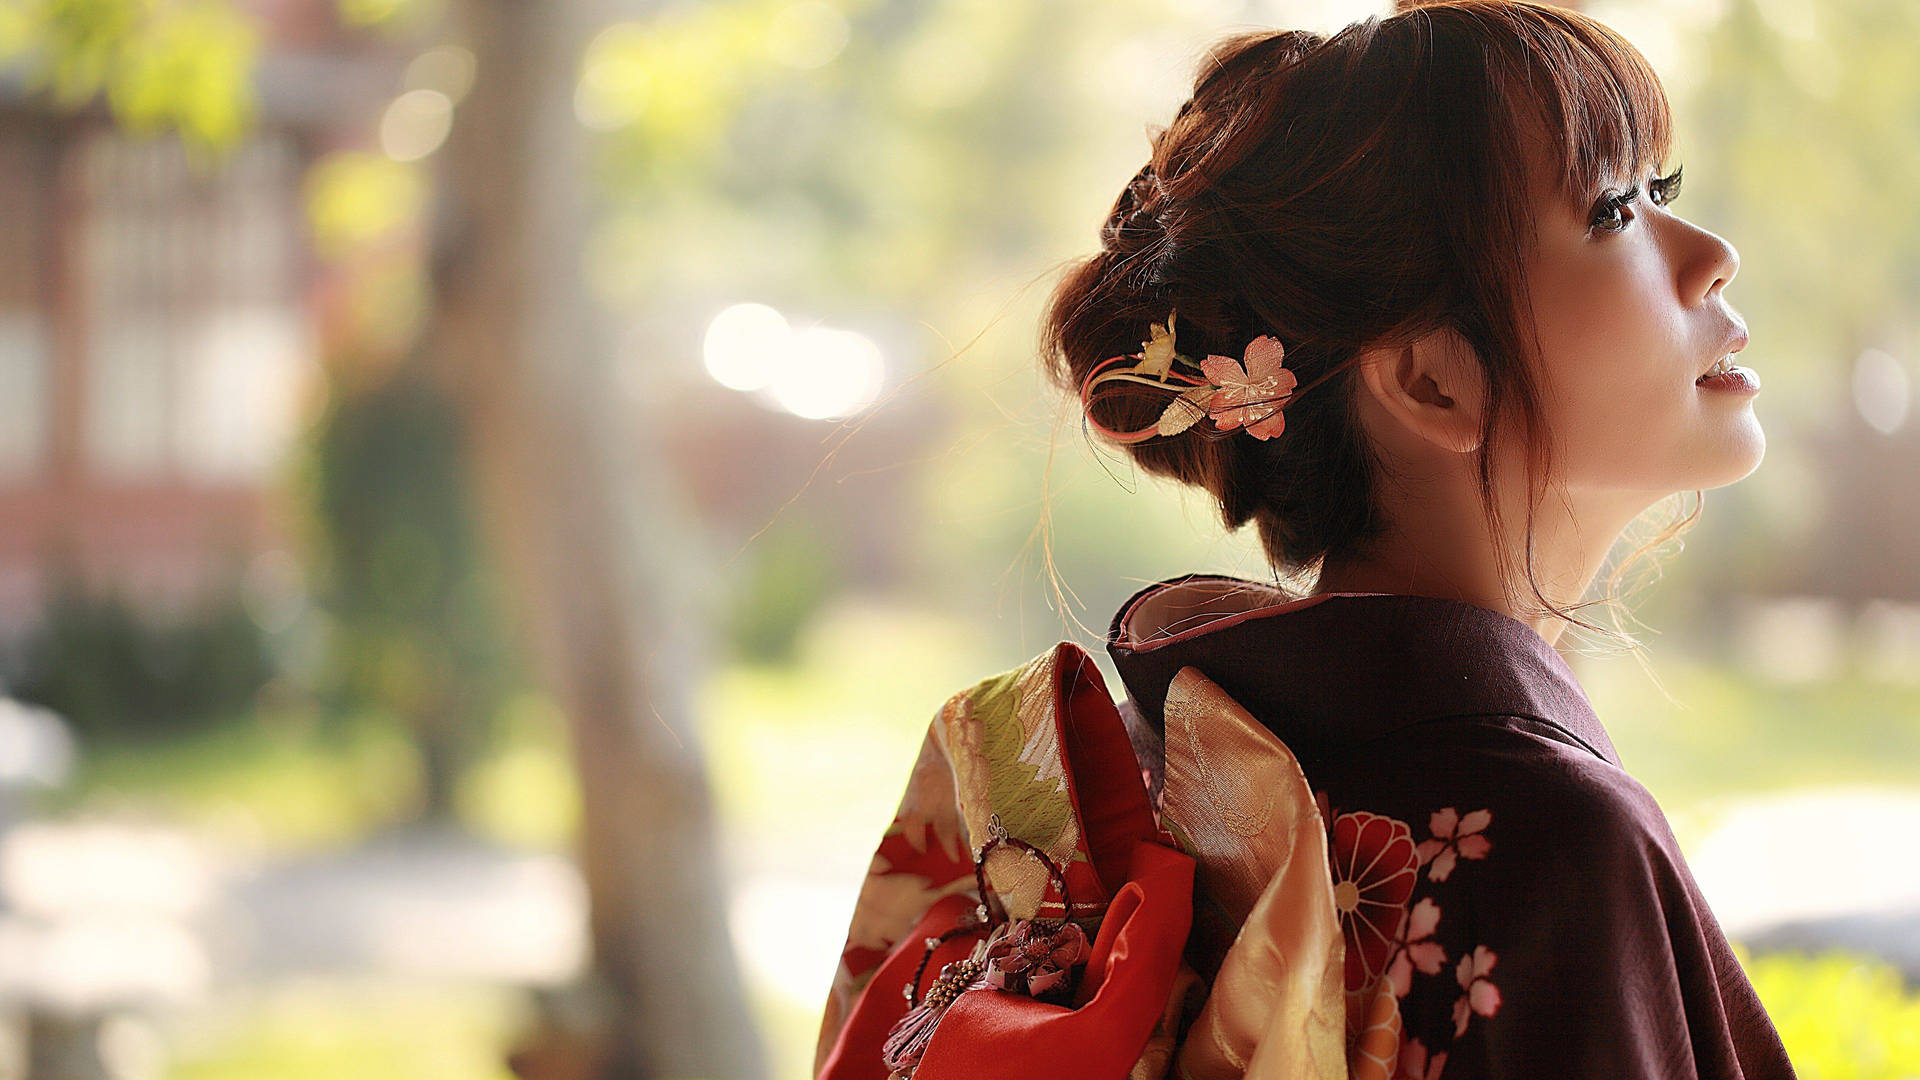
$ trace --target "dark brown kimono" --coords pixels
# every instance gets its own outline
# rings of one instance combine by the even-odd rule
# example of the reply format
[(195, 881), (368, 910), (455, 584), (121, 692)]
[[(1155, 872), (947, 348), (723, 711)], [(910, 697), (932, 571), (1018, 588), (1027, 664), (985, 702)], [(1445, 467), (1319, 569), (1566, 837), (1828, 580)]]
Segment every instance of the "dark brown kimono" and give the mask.
[(1591, 1078), (1595, 1080), (1781, 1080), (1795, 1076), (1780, 1039), (1690, 873), (1666, 818), (1648, 791), (1627, 772), (1570, 668), (1545, 638), (1517, 619), (1464, 602), (1408, 595), (1344, 593), (1293, 599), (1269, 585), (1197, 573), (1156, 584), (1132, 596), (1112, 620), (1107, 647), (1125, 686), (1130, 723), (1150, 772), (1169, 683), (1181, 667), (1196, 666), (1294, 751), (1329, 824), (1350, 992), (1386, 971), (1399, 998), (1404, 1035), (1399, 1074), (1422, 1078)]

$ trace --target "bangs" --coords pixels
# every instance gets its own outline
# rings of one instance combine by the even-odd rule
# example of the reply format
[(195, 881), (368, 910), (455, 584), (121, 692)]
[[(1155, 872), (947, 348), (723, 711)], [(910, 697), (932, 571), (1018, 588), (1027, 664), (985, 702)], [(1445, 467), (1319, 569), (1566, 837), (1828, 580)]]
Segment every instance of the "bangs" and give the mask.
[(1518, 133), (1523, 123), (1536, 119), (1560, 149), (1559, 180), (1562, 194), (1583, 208), (1610, 183), (1632, 183), (1665, 166), (1672, 149), (1672, 116), (1664, 88), (1644, 56), (1613, 29), (1579, 12), (1518, 0), (1466, 0), (1439, 5), (1472, 16), (1467, 21), (1481, 40), (1498, 100), (1503, 102), (1511, 132)]
[(1555, 14), (1544, 15), (1537, 34), (1518, 38), (1531, 72), (1536, 104), (1549, 132), (1557, 131), (1563, 152), (1561, 179), (1564, 192), (1584, 206), (1608, 184), (1617, 181), (1636, 182), (1652, 170), (1663, 169), (1672, 149), (1672, 121), (1669, 103), (1659, 79), (1642, 54), (1613, 30), (1584, 16)]

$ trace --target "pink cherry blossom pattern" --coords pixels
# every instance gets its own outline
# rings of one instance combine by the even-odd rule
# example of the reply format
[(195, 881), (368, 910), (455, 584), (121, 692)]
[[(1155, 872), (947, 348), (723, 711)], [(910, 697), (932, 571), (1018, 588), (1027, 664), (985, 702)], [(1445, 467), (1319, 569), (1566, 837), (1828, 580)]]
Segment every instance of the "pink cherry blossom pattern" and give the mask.
[(1462, 817), (1453, 806), (1433, 813), (1430, 820), (1431, 839), (1421, 843), (1417, 849), (1422, 865), (1429, 864), (1428, 877), (1434, 881), (1446, 881), (1455, 868), (1457, 858), (1482, 859), (1491, 851), (1491, 841), (1480, 834), (1491, 822), (1491, 810), (1483, 809), (1474, 811)]
[(1218, 429), (1226, 431), (1245, 426), (1248, 433), (1258, 439), (1265, 440), (1281, 434), (1285, 423), (1282, 405), (1298, 383), (1295, 374), (1282, 367), (1284, 347), (1273, 335), (1261, 335), (1247, 345), (1243, 362), (1224, 355), (1209, 355), (1200, 362), (1204, 375), (1215, 388), (1207, 407)]
[(1445, 1051), (1430, 1056), (1427, 1047), (1416, 1037), (1406, 1041), (1402, 1048), (1394, 1080), (1438, 1080), (1449, 1053)]
[(1496, 953), (1484, 946), (1477, 946), (1471, 954), (1461, 956), (1455, 975), (1464, 992), (1454, 1004), (1455, 1038), (1459, 1037), (1465, 1031), (1472, 1012), (1491, 1018), (1496, 1014), (1501, 1004), (1500, 992), (1487, 976), (1497, 961)]
[(1412, 971), (1416, 968), (1425, 974), (1439, 974), (1445, 963), (1444, 949), (1432, 937), (1437, 928), (1441, 911), (1432, 898), (1422, 898), (1410, 911), (1402, 926), (1387, 973), (1397, 997), (1404, 998), (1410, 992)]

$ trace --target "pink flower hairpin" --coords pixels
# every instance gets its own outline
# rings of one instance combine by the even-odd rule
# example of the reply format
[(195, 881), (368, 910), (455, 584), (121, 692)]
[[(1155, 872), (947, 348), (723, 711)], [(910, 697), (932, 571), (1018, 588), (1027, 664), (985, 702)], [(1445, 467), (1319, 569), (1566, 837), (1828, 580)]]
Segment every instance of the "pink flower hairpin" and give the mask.
[[(1285, 422), (1282, 407), (1297, 385), (1297, 376), (1283, 367), (1284, 347), (1276, 337), (1262, 334), (1247, 345), (1242, 360), (1212, 354), (1197, 363), (1177, 352), (1174, 323), (1176, 313), (1171, 312), (1165, 324), (1150, 323), (1150, 337), (1139, 354), (1111, 358), (1096, 366), (1082, 385), (1083, 404), (1089, 401), (1092, 388), (1100, 382), (1115, 379), (1166, 388), (1182, 388), (1152, 427), (1130, 432), (1115, 431), (1087, 418), (1099, 431), (1116, 440), (1130, 443), (1152, 437), (1181, 434), (1204, 417), (1211, 416), (1217, 429), (1228, 432), (1242, 427), (1255, 438), (1265, 440), (1283, 433)], [(1200, 368), (1205, 378), (1171, 370), (1175, 359)], [(1111, 367), (1118, 362), (1131, 359), (1138, 362), (1128, 367)]]
[(1263, 440), (1282, 434), (1285, 422), (1281, 404), (1297, 384), (1296, 374), (1281, 367), (1285, 350), (1276, 337), (1263, 335), (1248, 343), (1242, 363), (1221, 355), (1209, 355), (1201, 363), (1208, 379), (1217, 386), (1208, 408), (1218, 429), (1230, 430), (1244, 425), (1249, 434)]

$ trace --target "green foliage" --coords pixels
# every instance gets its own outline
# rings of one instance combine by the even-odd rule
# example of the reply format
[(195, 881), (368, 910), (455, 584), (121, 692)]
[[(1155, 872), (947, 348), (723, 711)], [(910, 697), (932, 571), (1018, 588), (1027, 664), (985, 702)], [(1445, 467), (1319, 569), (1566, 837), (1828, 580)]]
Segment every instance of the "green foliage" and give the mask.
[(1909, 1080), (1920, 1075), (1920, 993), (1905, 984), (1899, 970), (1878, 959), (1842, 951), (1810, 955), (1781, 953), (1752, 958), (1735, 948), (1782, 1039), (1798, 1074), (1804, 1080)]
[(251, 78), (259, 40), (253, 21), (226, 0), (13, 0), (0, 9), (0, 63), (21, 66), (31, 87), (43, 90), (62, 108), (76, 108), (103, 93), (118, 122), (139, 134), (175, 129), (189, 145), (208, 152), (233, 146), (252, 122), (255, 106)]
[(406, 364), (372, 387), (338, 386), (313, 435), (303, 483), (311, 508), (311, 537), (316, 599), (334, 622), (319, 693), (338, 713), (376, 707), (404, 718), (416, 728), (434, 774), (433, 813), (450, 810), (452, 775), (475, 754), (500, 703), (520, 677), (515, 656), (501, 634), (497, 595), (482, 553), (469, 494), (465, 430), (455, 405), (422, 365)]
[[(919, 3), (877, 0), (799, 5), (779, 0), (740, 0), (674, 8), (645, 22), (616, 24), (602, 33), (583, 57), (578, 103), (583, 119), (610, 132), (605, 163), (608, 188), (626, 205), (647, 210), (652, 243), (636, 243), (634, 261), (621, 280), (638, 295), (661, 279), (703, 280), (732, 289), (760, 289), (822, 302), (852, 293), (916, 310), (938, 311), (968, 284), (955, 269), (989, 273), (1029, 254), (1054, 222), (1044, 219), (1061, 178), (1096, 145), (1077, 125), (1092, 104), (1078, 59), (1112, 40), (1114, 24), (1145, 23), (1128, 5)], [(716, 236), (731, 236), (733, 248), (778, 244), (806, 258), (699, 261)], [(662, 261), (644, 256), (661, 250), (690, 253), (686, 258)], [(1080, 35), (1093, 22), (1107, 28)]]
[(250, 707), (277, 669), (265, 634), (249, 614), (237, 588), (225, 588), (188, 615), (168, 622), (144, 616), (117, 591), (97, 591), (70, 573), (59, 572), (41, 623), (30, 633), (12, 680), (12, 692), (21, 699), (45, 705), (64, 715), (81, 734), (97, 737), (149, 737), (180, 732)]
[(304, 183), (305, 205), (311, 233), (318, 254), (325, 259), (341, 258), (360, 251), (370, 244), (391, 239), (422, 219), (429, 193), (423, 169), (415, 163), (398, 162), (376, 154), (359, 151), (341, 151), (322, 158), (309, 171)]
[(421, 162), (396, 162), (378, 153), (341, 149), (321, 157), (308, 169), (302, 192), (308, 232), (317, 255), (333, 266), (341, 299), (337, 311), (343, 339), (353, 341), (356, 353), (372, 356), (392, 356), (402, 353), (417, 339), (431, 306), (426, 269), (413, 253), (416, 235), (423, 229), (431, 191), (428, 171)]
[(781, 521), (761, 536), (742, 560), (746, 566), (724, 615), (723, 634), (744, 659), (759, 662), (791, 661), (799, 632), (839, 586), (834, 550), (821, 527), (800, 515)]
[(341, 21), (348, 26), (376, 28), (393, 31), (403, 31), (431, 22), (444, 12), (447, 0), (338, 0), (337, 8)]

